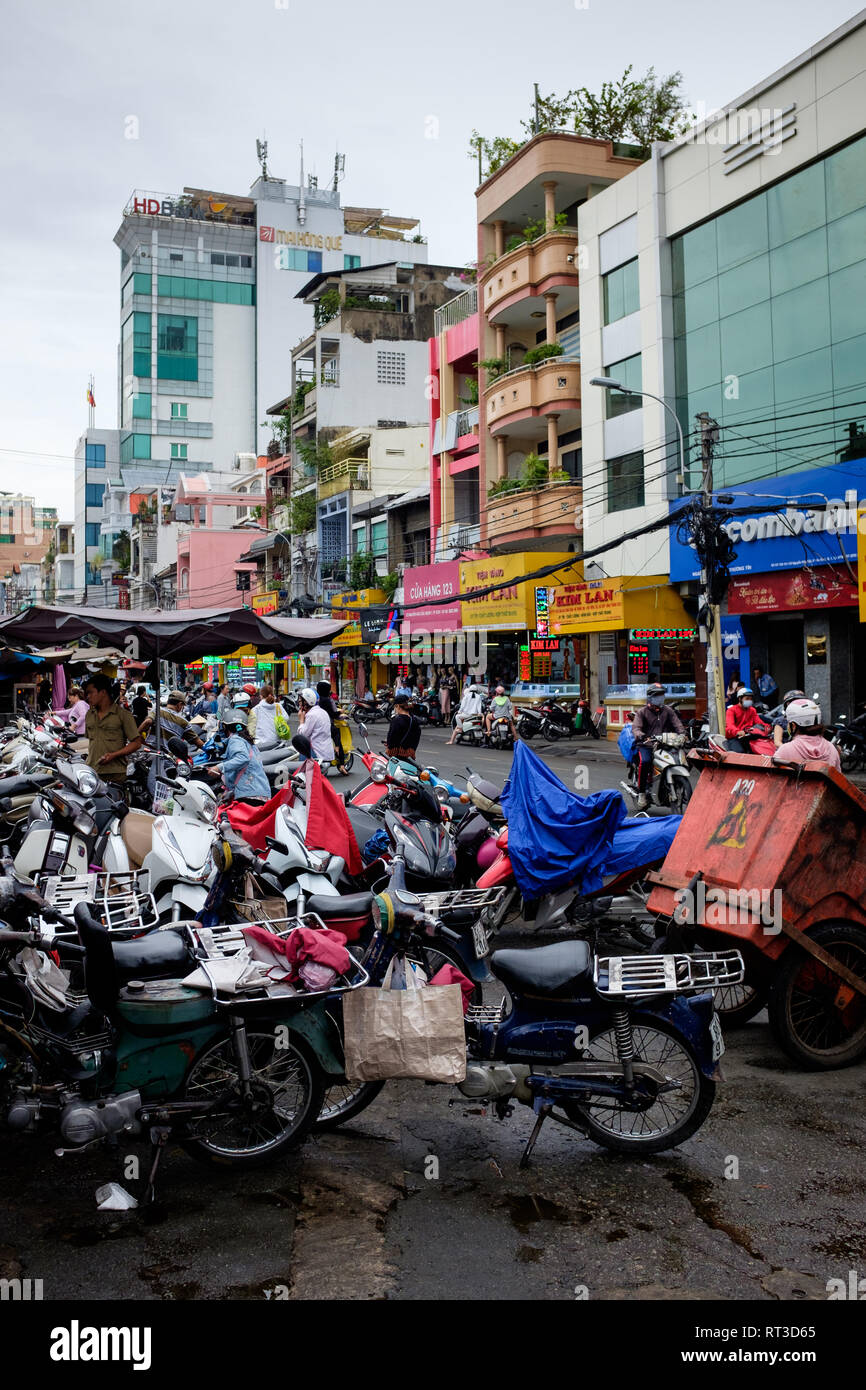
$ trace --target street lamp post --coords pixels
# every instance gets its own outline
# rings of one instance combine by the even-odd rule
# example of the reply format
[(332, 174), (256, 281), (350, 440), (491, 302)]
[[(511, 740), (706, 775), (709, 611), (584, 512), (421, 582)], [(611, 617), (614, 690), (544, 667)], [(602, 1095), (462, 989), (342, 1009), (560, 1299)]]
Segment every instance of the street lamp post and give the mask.
[[(706, 632), (704, 623), (700, 623), (701, 639), (706, 644), (707, 710), (710, 731), (717, 734), (723, 732), (720, 721), (722, 682), (722, 672), (719, 642), (719, 612), (717, 606), (712, 609), (713, 632)], [(691, 491), (686, 484), (684, 438), (682, 428), (676, 412), (663, 398), (648, 391), (630, 388), (610, 377), (600, 376), (590, 378), (590, 384), (605, 389), (615, 389), (625, 394), (646, 396), (658, 402), (672, 417), (677, 429), (680, 459), (680, 484), (683, 492)], [(701, 555), (701, 582), (704, 590), (702, 607), (706, 612), (709, 608), (709, 577), (705, 555)], [(702, 491), (704, 507), (709, 508), (712, 499), (707, 490), (708, 478), (704, 475)], [(718, 653), (713, 649), (719, 647)]]

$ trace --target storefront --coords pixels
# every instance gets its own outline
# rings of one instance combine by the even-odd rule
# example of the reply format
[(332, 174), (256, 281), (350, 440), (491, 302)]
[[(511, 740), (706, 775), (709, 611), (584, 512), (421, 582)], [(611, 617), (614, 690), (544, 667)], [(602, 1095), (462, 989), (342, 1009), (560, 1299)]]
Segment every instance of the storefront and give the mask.
[[(770, 674), (780, 692), (796, 687), (816, 695), (826, 716), (850, 712), (866, 697), (866, 656), (860, 636), (857, 577), (858, 543), (857, 510), (866, 495), (866, 461), (861, 458), (831, 468), (815, 469), (738, 484), (738, 509), (755, 496), (755, 513), (733, 517), (725, 528), (735, 548), (722, 631), (726, 682), (735, 674), (751, 685), (756, 665)], [(696, 581), (700, 573), (694, 548), (682, 544), (671, 527), (671, 580)], [(775, 513), (765, 510), (768, 493), (779, 499)]]
[(379, 619), (382, 608), (386, 606), (386, 596), (384, 590), (368, 588), (332, 594), (331, 600), (332, 615), (334, 619), (347, 621), (347, 627), (332, 643), (329, 675), (333, 686), (341, 699), (348, 700), (370, 688), (376, 689), (387, 683), (387, 675), (374, 658), (368, 621), (366, 634), (362, 625), (362, 615), (373, 615), (374, 621)]
[[(461, 601), (461, 620), (468, 654), (470, 633), (474, 634), (474, 659), (465, 664), (491, 681), (500, 680), (518, 701), (538, 698), (553, 685), (561, 695), (579, 686), (579, 655), (557, 640), (556, 650), (529, 647), (531, 642), (540, 642), (555, 635), (548, 627), (547, 608), (548, 590), (551, 583), (574, 574), (574, 554), (523, 552), (460, 563), (460, 592), (465, 593), (495, 584), (505, 586), (491, 593)], [(508, 583), (558, 561), (563, 563), (562, 575), (555, 573), (536, 582)], [(567, 683), (562, 678), (562, 670), (568, 670), (571, 678)], [(538, 686), (538, 694), (527, 691), (529, 685)]]

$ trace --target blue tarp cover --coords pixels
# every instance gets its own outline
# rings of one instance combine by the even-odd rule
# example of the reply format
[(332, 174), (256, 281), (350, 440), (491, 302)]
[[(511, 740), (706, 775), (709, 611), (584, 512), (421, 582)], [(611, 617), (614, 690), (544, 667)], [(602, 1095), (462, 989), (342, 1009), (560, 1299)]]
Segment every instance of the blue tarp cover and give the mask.
[(512, 768), (501, 797), (509, 828), (508, 847), (517, 886), (529, 901), (577, 880), (584, 894), (599, 890), (604, 879), (633, 865), (645, 865), (664, 858), (682, 817), (627, 820), (622, 794), (614, 790), (603, 790), (583, 797), (571, 792), (525, 743), (516, 743)]

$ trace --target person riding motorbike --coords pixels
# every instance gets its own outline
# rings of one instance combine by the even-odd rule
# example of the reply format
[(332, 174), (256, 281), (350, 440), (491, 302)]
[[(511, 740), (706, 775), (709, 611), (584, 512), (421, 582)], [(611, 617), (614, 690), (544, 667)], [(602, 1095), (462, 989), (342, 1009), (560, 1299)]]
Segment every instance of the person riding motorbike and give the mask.
[(279, 746), (280, 742), (275, 723), (277, 708), (273, 684), (267, 683), (261, 687), (262, 700), (250, 711), (248, 722), (248, 731), (253, 739), (257, 748), (261, 751), (271, 750)]
[(392, 757), (408, 757), (414, 761), (419, 740), (421, 736), (421, 727), (419, 722), (410, 712), (410, 700), (407, 695), (397, 694), (394, 699), (394, 709), (385, 740), (388, 754)]
[[(726, 745), (728, 751), (758, 755), (774, 753), (775, 746), (770, 737), (770, 726), (763, 720), (754, 707), (754, 692), (748, 687), (743, 686), (737, 693), (737, 703), (727, 708), (725, 725)], [(757, 732), (755, 737), (744, 737), (753, 729)]]
[(495, 693), (491, 702), (490, 708), (485, 718), (485, 729), (488, 737), (492, 730), (494, 720), (504, 717), (507, 721), (513, 738), (516, 743), (518, 737), (514, 721), (514, 712), (512, 702), (506, 694), (503, 686), (499, 683), (495, 688)]
[(465, 720), (478, 717), (482, 713), (486, 692), (480, 684), (470, 684), (466, 689), (461, 700), (455, 719), (455, 727), (448, 742), (449, 745), (455, 743), (457, 735), (461, 730)]
[(333, 697), (331, 683), (327, 680), (317, 681), (316, 690), (319, 705), (329, 717), (334, 748), (334, 754), (338, 768), (342, 768), (345, 758), (340, 732), (337, 721), (342, 717)]
[(652, 742), (663, 733), (685, 734), (684, 726), (675, 711), (665, 704), (666, 687), (658, 682), (647, 685), (647, 702), (636, 714), (632, 724), (634, 740), (633, 764), (637, 764), (637, 781), (638, 795), (636, 806), (637, 810), (646, 810), (650, 801), (649, 791), (654, 773)]
[(325, 709), (320, 706), (316, 691), (308, 687), (301, 691), (299, 697), (299, 730), (309, 741), (312, 751), (312, 756), (318, 760), (328, 763), (334, 760), (334, 744), (331, 729), (331, 720)]
[(773, 739), (777, 748), (788, 740), (788, 729), (787, 706), (794, 700), (807, 699), (805, 692), (796, 688), (785, 693), (782, 699), (782, 705), (783, 713), (774, 717), (772, 721)]
[(806, 761), (821, 761), (841, 771), (840, 755), (837, 748), (823, 736), (823, 727), (820, 707), (813, 701), (805, 697), (791, 699), (785, 706), (790, 740), (777, 748), (773, 755), (774, 763), (802, 763)]
[(261, 756), (254, 744), (247, 728), (248, 710), (248, 696), (247, 702), (227, 710), (221, 723), (229, 734), (223, 763), (219, 766), (227, 792), (232, 799), (246, 801), (268, 801), (271, 796), (270, 786), (261, 760)]

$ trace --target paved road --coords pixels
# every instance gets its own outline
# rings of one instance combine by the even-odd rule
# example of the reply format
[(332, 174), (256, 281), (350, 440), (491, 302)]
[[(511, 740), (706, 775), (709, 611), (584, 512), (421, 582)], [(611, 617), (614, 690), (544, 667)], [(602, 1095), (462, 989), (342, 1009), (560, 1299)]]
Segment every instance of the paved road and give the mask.
[[(178, 1150), (166, 1155), (159, 1207), (151, 1216), (96, 1214), (93, 1192), (107, 1178), (123, 1179), (118, 1159), (99, 1151), (57, 1159), (48, 1140), (5, 1140), (0, 1175), (0, 1276), (43, 1278), (45, 1298), (143, 1299), (263, 1298), (509, 1299), (825, 1299), (826, 1281), (862, 1267), (866, 1244), (864, 1066), (822, 1075), (795, 1073), (774, 1045), (764, 1015), (730, 1037), (716, 1104), (700, 1132), (676, 1152), (641, 1161), (611, 1157), (578, 1135), (547, 1124), (528, 1171), (517, 1164), (533, 1119), (525, 1108), (501, 1123), (479, 1104), (455, 1100), (456, 1091), (409, 1082), (392, 1083), (360, 1118), (341, 1132), (315, 1139), (275, 1168), (237, 1176), (200, 1167)], [(622, 763), (607, 748), (578, 743), (542, 754), (568, 784), (578, 763), (590, 768), (590, 787), (617, 785)], [(469, 763), (492, 777), (511, 762), (507, 754), (442, 748), (444, 734), (425, 731), (422, 748), (446, 773)]]

